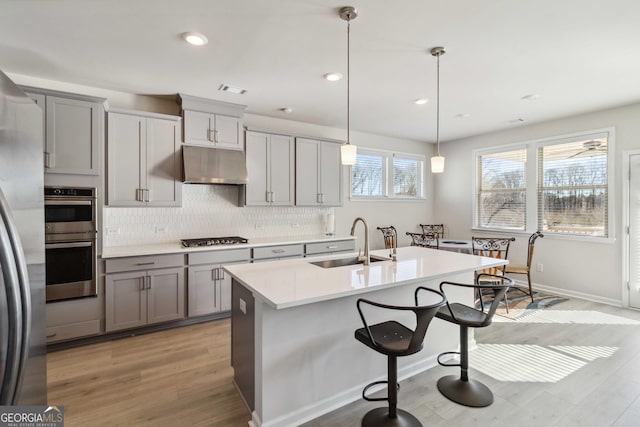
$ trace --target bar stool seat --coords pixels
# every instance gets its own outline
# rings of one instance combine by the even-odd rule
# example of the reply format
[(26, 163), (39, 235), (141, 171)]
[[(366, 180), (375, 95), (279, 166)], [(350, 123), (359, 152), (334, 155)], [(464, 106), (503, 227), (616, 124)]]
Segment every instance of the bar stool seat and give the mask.
[[(421, 427), (422, 425), (418, 419), (407, 411), (397, 408), (397, 398), (399, 386), (397, 382), (397, 357), (406, 356), (419, 352), (423, 347), (423, 341), (429, 324), (439, 310), (445, 303), (444, 295), (440, 292), (430, 289), (419, 287), (414, 293), (415, 306), (394, 306), (358, 298), (357, 308), (363, 323), (364, 327), (356, 330), (354, 334), (356, 339), (377, 352), (387, 356), (387, 380), (372, 382), (363, 389), (362, 396), (366, 401), (388, 401), (388, 407), (381, 407), (371, 410), (362, 418), (362, 427), (384, 427), (388, 426)], [(368, 310), (384, 309), (405, 312), (410, 311), (415, 314), (416, 322), (415, 331), (397, 321), (391, 320), (372, 325), (367, 323), (363, 310), (363, 305), (369, 306)], [(367, 396), (367, 392), (372, 386), (387, 384), (387, 396), (382, 398), (374, 398)], [(418, 297), (421, 290), (427, 291), (438, 300), (430, 305), (418, 306)]]

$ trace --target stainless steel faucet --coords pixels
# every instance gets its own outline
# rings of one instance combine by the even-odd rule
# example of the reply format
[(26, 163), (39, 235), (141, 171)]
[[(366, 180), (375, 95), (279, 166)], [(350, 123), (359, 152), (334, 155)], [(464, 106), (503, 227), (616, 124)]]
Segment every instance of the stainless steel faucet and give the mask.
[(355, 236), (355, 228), (358, 221), (360, 221), (363, 223), (365, 230), (364, 254), (362, 258), (359, 254), (358, 260), (363, 262), (364, 265), (370, 265), (369, 248), (369, 228), (367, 223), (365, 219), (361, 217), (357, 217), (354, 221), (350, 232), (351, 236)]

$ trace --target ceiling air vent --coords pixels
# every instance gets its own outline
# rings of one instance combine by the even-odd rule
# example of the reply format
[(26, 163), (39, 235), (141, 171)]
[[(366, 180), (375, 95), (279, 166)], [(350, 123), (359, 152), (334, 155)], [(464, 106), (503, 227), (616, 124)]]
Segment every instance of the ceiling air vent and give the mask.
[(247, 90), (239, 87), (223, 84), (222, 83), (218, 89), (218, 90), (232, 93), (237, 94), (244, 94), (248, 91)]

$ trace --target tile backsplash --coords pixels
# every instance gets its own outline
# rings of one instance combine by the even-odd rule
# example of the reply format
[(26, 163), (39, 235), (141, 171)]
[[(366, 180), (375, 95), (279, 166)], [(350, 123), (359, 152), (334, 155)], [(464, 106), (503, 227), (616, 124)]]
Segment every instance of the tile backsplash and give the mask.
[(188, 238), (232, 236), (238, 235), (249, 239), (260, 237), (291, 237), (324, 234), (327, 217), (334, 213), (334, 208), (306, 207), (237, 207), (238, 187), (226, 185), (197, 185), (183, 184), (182, 195), (182, 207), (173, 208), (169, 207), (113, 208), (105, 206), (103, 224), (103, 243), (105, 247), (167, 242)]

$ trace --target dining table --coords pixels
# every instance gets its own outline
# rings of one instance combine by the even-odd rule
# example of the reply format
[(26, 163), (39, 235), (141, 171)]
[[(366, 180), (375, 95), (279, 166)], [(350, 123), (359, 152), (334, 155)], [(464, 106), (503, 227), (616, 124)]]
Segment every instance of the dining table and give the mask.
[(455, 252), (463, 253), (472, 254), (473, 250), (472, 245), (472, 240), (454, 239), (443, 239), (439, 241), (439, 249)]

